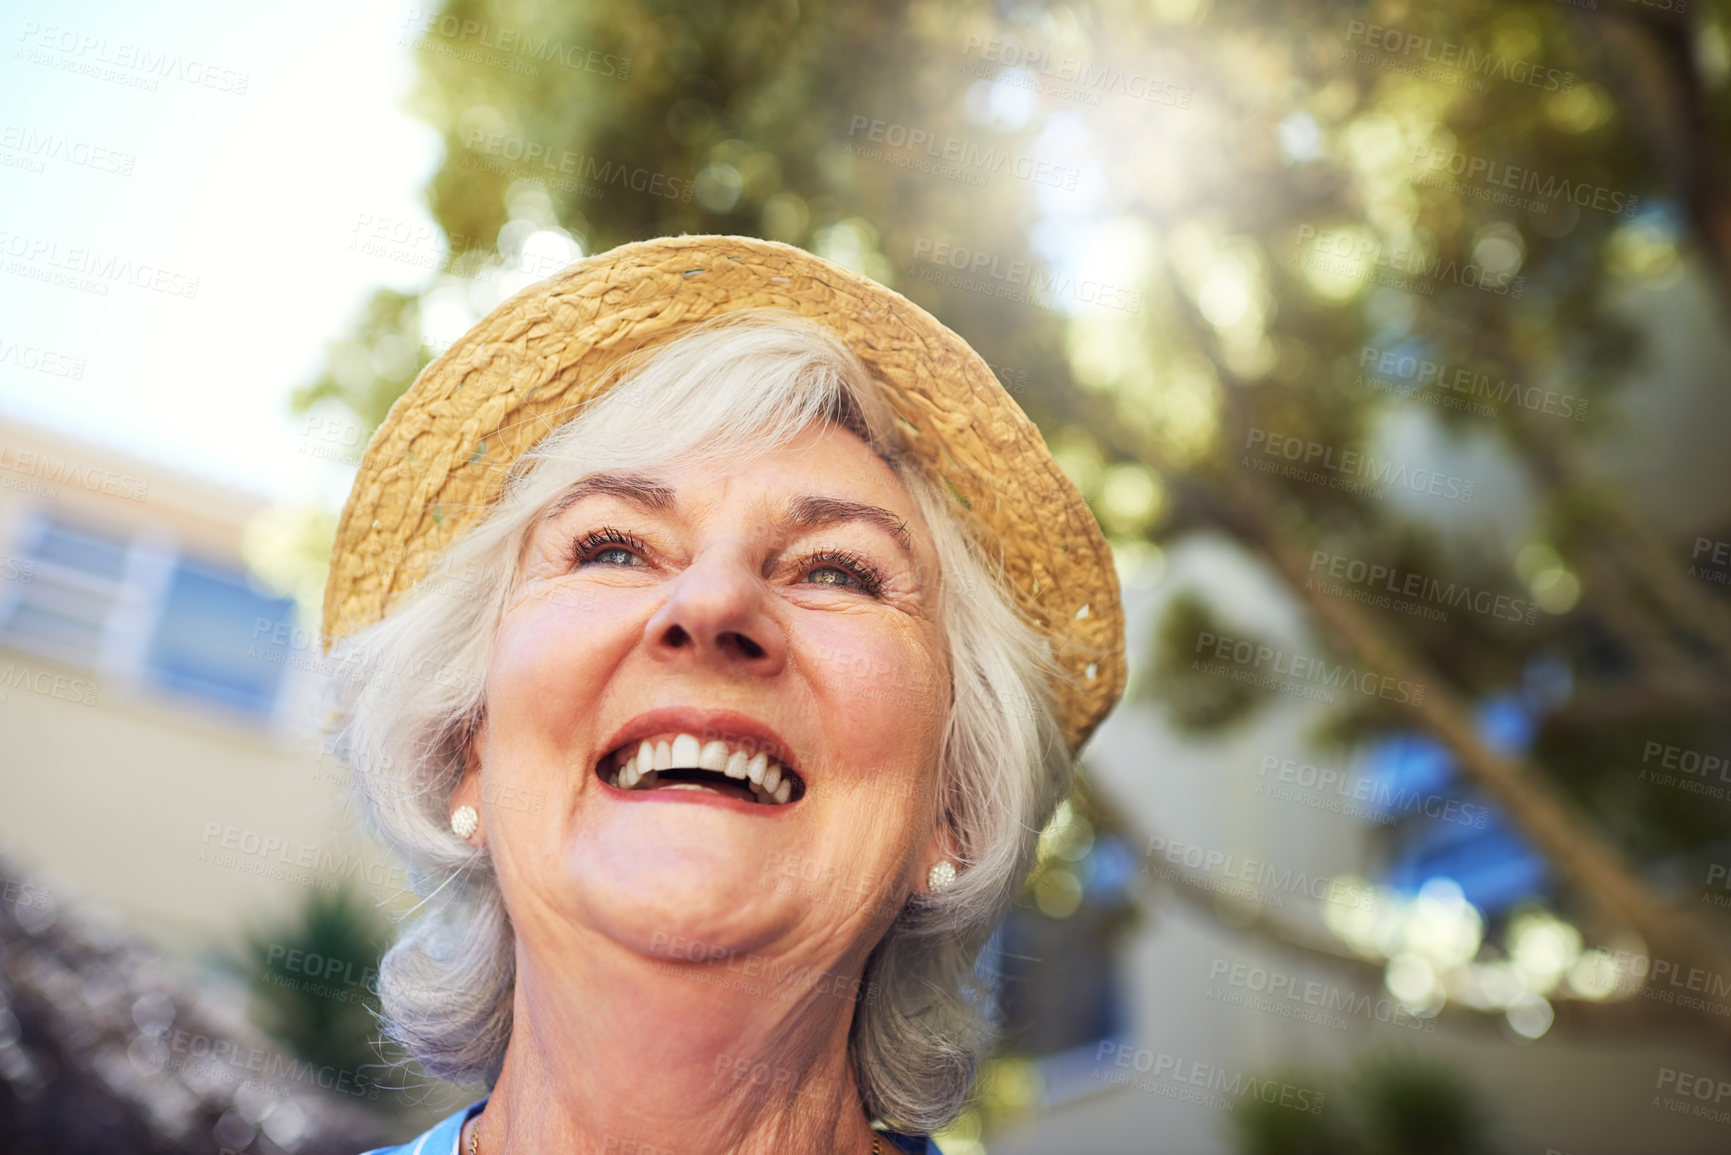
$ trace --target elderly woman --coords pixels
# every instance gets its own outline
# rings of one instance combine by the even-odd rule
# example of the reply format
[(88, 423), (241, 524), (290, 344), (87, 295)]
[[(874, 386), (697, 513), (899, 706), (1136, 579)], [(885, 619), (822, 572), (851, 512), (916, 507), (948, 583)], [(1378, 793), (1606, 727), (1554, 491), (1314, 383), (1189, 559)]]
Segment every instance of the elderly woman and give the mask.
[(583, 261), (509, 300), (425, 370), (372, 440), (342, 519), (326, 599), (326, 630), (341, 666), (338, 732), (372, 826), (412, 866), (423, 898), (381, 967), (381, 1000), (393, 1036), (430, 1071), (492, 1092), (397, 1151), (434, 1152), (915, 1152), (962, 1108), (986, 1034), (975, 960), (1027, 871), (1037, 835), (1068, 788), (1072, 756), (1122, 690), (1122, 624), (1111, 557), (1091, 515), (1018, 408), (962, 340), (898, 294), (792, 247), (741, 238), (683, 237), (625, 246)]

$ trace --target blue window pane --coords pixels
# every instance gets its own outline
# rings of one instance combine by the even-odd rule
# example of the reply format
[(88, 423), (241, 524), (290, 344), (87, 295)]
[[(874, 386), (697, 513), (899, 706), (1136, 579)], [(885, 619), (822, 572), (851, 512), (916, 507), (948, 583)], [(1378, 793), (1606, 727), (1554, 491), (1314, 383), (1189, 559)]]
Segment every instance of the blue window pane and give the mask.
[(1117, 919), (1122, 909), (1085, 905), (1066, 919), (1055, 919), (1025, 907), (1013, 906), (998, 929), (997, 996), (1002, 1013), (1001, 1038), (1007, 1049), (1035, 1057), (1053, 1055), (1128, 1032), (1127, 1005), (1121, 994), (1121, 981), (1115, 949)]
[(66, 566), (80, 572), (117, 581), (124, 573), (127, 544), (120, 536), (55, 519), (46, 526), (34, 554), (40, 561)]
[(1429, 798), (1450, 793), (1455, 780), (1453, 754), (1433, 739), (1419, 734), (1401, 734), (1381, 741), (1367, 753), (1364, 776), (1372, 784), (1364, 803), (1379, 822), (1420, 806)]
[(270, 715), (282, 677), (282, 662), (261, 660), (256, 654), (257, 638), (268, 635), (278, 624), (293, 625), (293, 599), (266, 597), (254, 591), (241, 573), (182, 557), (170, 581), (164, 607), (145, 659), (146, 677), (163, 688), (256, 716)]
[[(1490, 916), (1524, 900), (1544, 895), (1550, 883), (1547, 864), (1493, 804), (1460, 782), (1454, 754), (1428, 735), (1402, 732), (1379, 741), (1367, 751), (1364, 773), (1374, 786), (1368, 807), (1379, 821), (1396, 820), (1386, 881), (1401, 892), (1416, 893), (1430, 878), (1447, 877), (1458, 883), (1469, 901)], [(1475, 706), (1475, 727), (1486, 744), (1501, 753), (1519, 755), (1530, 749), (1537, 732), (1538, 716), (1522, 694), (1493, 694)], [(1448, 821), (1450, 802), (1457, 803), (1454, 821)]]
[(0, 637), (9, 645), (86, 665), (93, 663), (100, 647), (102, 630), (101, 618), (58, 612), (33, 600), (21, 602), (15, 609)]
[(1532, 711), (1515, 694), (1496, 696), (1479, 705), (1475, 712), (1477, 729), (1488, 745), (1499, 752), (1507, 754), (1523, 754), (1530, 749), (1537, 734), (1538, 722)]
[(1109, 835), (1101, 838), (1083, 864), (1084, 896), (1090, 901), (1105, 903), (1127, 901), (1130, 886), (1140, 874), (1141, 863), (1134, 849), (1122, 839)]
[(1446, 877), (1458, 882), (1466, 899), (1491, 917), (1529, 898), (1542, 897), (1550, 883), (1547, 862), (1494, 810), (1483, 829), (1426, 820), (1414, 823), (1404, 839), (1397, 858), (1389, 867), (1387, 882), (1400, 891), (1413, 895), (1431, 878)]

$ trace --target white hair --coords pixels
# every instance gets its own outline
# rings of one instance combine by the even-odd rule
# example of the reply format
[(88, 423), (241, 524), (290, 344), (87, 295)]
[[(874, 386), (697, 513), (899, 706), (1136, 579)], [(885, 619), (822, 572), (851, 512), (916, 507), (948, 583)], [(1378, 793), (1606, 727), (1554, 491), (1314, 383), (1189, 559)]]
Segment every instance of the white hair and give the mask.
[(334, 733), (365, 814), (378, 834), (408, 864), (422, 901), (381, 963), (380, 990), (388, 1033), (430, 1072), (462, 1082), (495, 1080), (511, 1033), (515, 938), (488, 858), (450, 831), (450, 798), (485, 710), (484, 680), (502, 616), (518, 580), (519, 549), (541, 514), (573, 481), (594, 472), (675, 462), (729, 462), (774, 450), (812, 427), (838, 423), (856, 433), (890, 466), (931, 528), (940, 568), (936, 614), (951, 676), (935, 788), (961, 872), (948, 891), (908, 899), (867, 961), (848, 1042), (865, 1109), (888, 1126), (930, 1133), (960, 1112), (989, 1039), (990, 1000), (975, 971), (979, 953), (1026, 877), (1039, 833), (1070, 786), (1071, 765), (1056, 716), (1051, 678), (1062, 676), (1042, 635), (1021, 610), (1000, 565), (972, 537), (959, 501), (903, 445), (897, 418), (865, 365), (826, 328), (782, 310), (752, 308), (698, 327), (653, 353), (514, 464), (498, 501), (446, 551), (432, 575), (379, 622), (338, 644)]

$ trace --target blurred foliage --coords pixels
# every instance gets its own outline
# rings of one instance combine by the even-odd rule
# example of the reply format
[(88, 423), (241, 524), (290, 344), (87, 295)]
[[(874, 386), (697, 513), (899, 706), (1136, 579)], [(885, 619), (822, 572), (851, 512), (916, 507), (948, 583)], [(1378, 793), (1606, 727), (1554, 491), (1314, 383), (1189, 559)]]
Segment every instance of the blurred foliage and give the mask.
[(1362, 1112), (1369, 1150), (1376, 1155), (1484, 1155), (1491, 1150), (1487, 1113), (1475, 1089), (1459, 1072), (1435, 1061), (1393, 1057), (1361, 1063), (1355, 1086), (1347, 1093)]
[[(1232, 1114), (1237, 1148), (1244, 1155), (1488, 1155), (1495, 1151), (1488, 1112), (1476, 1088), (1460, 1072), (1442, 1062), (1403, 1055), (1375, 1054), (1365, 1057), (1345, 1080), (1325, 1093), (1324, 1110), (1314, 1113), (1245, 1095)], [(1323, 1088), (1335, 1082), (1304, 1070), (1273, 1075), (1273, 1081), (1306, 1088)]]
[(395, 399), (402, 394), (432, 357), (421, 334), (419, 298), (387, 289), (378, 291), (352, 334), (329, 345), (326, 369), (314, 383), (295, 392), (291, 402), (298, 411), (311, 411), (321, 402), (335, 400), (349, 409), (368, 432), (381, 423)]
[(1152, 648), (1157, 657), (1152, 674), (1141, 686), (1143, 700), (1164, 705), (1174, 722), (1189, 733), (1206, 734), (1217, 732), (1243, 720), (1260, 703), (1256, 691), (1245, 683), (1224, 677), (1197, 676), (1200, 665), (1213, 660), (1198, 644), (1203, 635), (1226, 635), (1237, 639), (1255, 641), (1246, 631), (1224, 624), (1206, 600), (1188, 590), (1173, 597), (1155, 627)]
[[(313, 889), (293, 919), (251, 932), (236, 966), (249, 985), (254, 1018), (306, 1060), (367, 1076), (368, 1082), (392, 1086), (397, 1080), (387, 1077), (383, 1066), (393, 1058), (379, 1043), (377, 976), (379, 961), (389, 941), (388, 924), (355, 891), (345, 888), (332, 891)], [(367, 1105), (383, 1109), (388, 1103), (368, 1100)]]
[(313, 631), (320, 628), (324, 590), (328, 575), (328, 561), (335, 537), (338, 518), (325, 507), (269, 506), (255, 514), (243, 529), (242, 552), (249, 571), (277, 595), (295, 598), (302, 619)]

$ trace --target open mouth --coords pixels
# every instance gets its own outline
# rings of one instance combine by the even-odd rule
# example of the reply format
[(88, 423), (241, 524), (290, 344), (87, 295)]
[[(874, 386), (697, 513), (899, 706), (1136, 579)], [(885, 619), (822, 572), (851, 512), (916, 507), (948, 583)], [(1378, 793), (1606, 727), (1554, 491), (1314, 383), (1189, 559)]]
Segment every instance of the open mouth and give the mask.
[(699, 790), (770, 806), (787, 804), (802, 797), (806, 786), (798, 774), (759, 746), (747, 739), (715, 738), (705, 741), (690, 733), (673, 733), (635, 740), (606, 754), (597, 765), (597, 773), (605, 783), (626, 791)]

